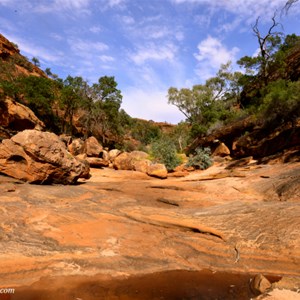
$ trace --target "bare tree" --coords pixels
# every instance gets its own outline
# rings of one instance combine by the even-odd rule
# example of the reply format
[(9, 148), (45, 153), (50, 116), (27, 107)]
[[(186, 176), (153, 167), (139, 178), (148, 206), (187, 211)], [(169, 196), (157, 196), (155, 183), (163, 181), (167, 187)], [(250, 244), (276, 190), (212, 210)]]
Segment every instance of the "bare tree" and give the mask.
[(288, 13), (288, 12), (292, 5), (296, 3), (297, 2), (299, 1), (297, 0), (288, 0), (285, 5), (283, 9), (284, 12), (287, 13)]
[(268, 76), (267, 72), (268, 66), (268, 65), (272, 57), (272, 55), (281, 41), (281, 36), (283, 36), (283, 33), (279, 31), (275, 31), (275, 28), (282, 25), (276, 21), (276, 14), (275, 12), (272, 18), (272, 23), (268, 30), (268, 32), (263, 36), (260, 31), (258, 27), (259, 21), (259, 16), (256, 20), (256, 22), (252, 27), (253, 32), (257, 39), (259, 44), (260, 52), (260, 57), (261, 61), (260, 64), (262, 76), (266, 81)]

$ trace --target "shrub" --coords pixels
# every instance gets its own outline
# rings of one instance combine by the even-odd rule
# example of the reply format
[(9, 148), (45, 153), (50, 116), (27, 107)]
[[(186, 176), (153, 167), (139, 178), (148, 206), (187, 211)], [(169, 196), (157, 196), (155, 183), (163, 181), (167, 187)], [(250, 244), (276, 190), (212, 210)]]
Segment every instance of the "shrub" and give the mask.
[(156, 162), (163, 163), (166, 167), (168, 171), (172, 170), (181, 163), (181, 161), (177, 154), (176, 149), (176, 147), (173, 142), (169, 139), (165, 138), (162, 138), (152, 143), (151, 148), (151, 155), (154, 159)]
[(202, 149), (203, 148), (198, 148), (194, 151), (196, 152), (195, 155), (189, 157), (189, 159), (186, 165), (189, 167), (192, 166), (196, 168), (196, 169), (200, 169), (203, 170), (208, 168), (212, 165), (213, 161), (211, 157), (211, 151), (209, 147)]
[(259, 108), (260, 116), (263, 122), (265, 127), (273, 128), (281, 125), (285, 123), (290, 121), (294, 122), (300, 115), (300, 81), (294, 82), (290, 82), (283, 80), (279, 80), (275, 82), (268, 85), (267, 89), (267, 93), (263, 100), (263, 104)]

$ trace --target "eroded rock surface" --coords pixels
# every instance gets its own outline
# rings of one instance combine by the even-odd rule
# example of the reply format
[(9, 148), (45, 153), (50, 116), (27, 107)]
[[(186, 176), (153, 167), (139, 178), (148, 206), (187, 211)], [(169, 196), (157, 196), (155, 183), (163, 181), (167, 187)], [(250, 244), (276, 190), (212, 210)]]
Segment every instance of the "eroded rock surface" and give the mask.
[(55, 134), (48, 132), (42, 132), (35, 130), (26, 130), (17, 134), (10, 139), (3, 140), (0, 146), (0, 172), (9, 176), (32, 183), (54, 183), (67, 184), (74, 183), (80, 178), (89, 178), (89, 166), (86, 161), (75, 158), (68, 152), (64, 143)]
[[(15, 101), (8, 97), (7, 97), (2, 101), (0, 101), (0, 126), (5, 129), (11, 132), (16, 131), (21, 131), (25, 129), (35, 129), (40, 130), (44, 128), (45, 126), (43, 122), (37, 118), (33, 111), (29, 108)], [(8, 137), (7, 135), (3, 137)], [(0, 135), (0, 137), (4, 135)]]
[(92, 178), (82, 184), (74, 186), (44, 186), (20, 184), (6, 177), (0, 177), (0, 208), (1, 212), (0, 233), (0, 272), (1, 284), (5, 286), (29, 286), (40, 279), (70, 276), (100, 276), (125, 277), (172, 270), (199, 270), (208, 269), (219, 272), (273, 275), (293, 277), (300, 277), (300, 199), (287, 197), (283, 202), (277, 193), (278, 188), (284, 183), (300, 178), (300, 163), (258, 166), (254, 164), (230, 170), (221, 165), (216, 165), (205, 171), (196, 171), (183, 178), (168, 178), (163, 181), (153, 178), (139, 172), (108, 169), (92, 169)]

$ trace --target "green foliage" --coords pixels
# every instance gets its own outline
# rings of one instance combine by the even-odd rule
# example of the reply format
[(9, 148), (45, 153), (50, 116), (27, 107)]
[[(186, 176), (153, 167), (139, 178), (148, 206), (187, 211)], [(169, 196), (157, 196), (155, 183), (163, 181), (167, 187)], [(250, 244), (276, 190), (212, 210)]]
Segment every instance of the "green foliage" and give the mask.
[(34, 71), (33, 70), (33, 67), (31, 63), (27, 60), (27, 58), (18, 54), (14, 54), (11, 58), (12, 62), (15, 64), (20, 66), (24, 68), (30, 72)]
[(232, 116), (234, 110), (231, 108), (239, 103), (239, 97), (241, 89), (240, 80), (242, 74), (238, 72), (231, 73), (230, 69), (231, 63), (229, 62), (226, 64), (222, 65), (216, 76), (207, 80), (204, 85), (194, 85), (191, 89), (185, 88), (179, 90), (173, 87), (168, 90), (168, 102), (178, 107), (179, 109), (186, 117), (191, 126), (191, 137), (205, 134), (210, 126), (221, 120), (223, 121)]
[(273, 127), (278, 126), (290, 121), (293, 122), (300, 117), (300, 81), (295, 82), (291, 82), (281, 79), (277, 81), (269, 84), (266, 89), (266, 94), (263, 99), (263, 102), (258, 109), (260, 117), (266, 127), (275, 128)]
[(6, 80), (2, 80), (1, 82), (0, 80), (0, 88), (3, 92), (3, 95), (5, 95), (9, 96), (15, 100), (17, 100), (18, 99), (19, 89), (17, 82), (13, 81)]
[(131, 136), (135, 139), (139, 141), (144, 145), (147, 145), (160, 138), (161, 136), (161, 131), (159, 127), (150, 122), (142, 120), (136, 119), (134, 119), (131, 128)]
[(33, 57), (32, 60), (33, 64), (38, 67), (40, 67), (40, 62), (38, 58), (37, 57)]
[(197, 148), (195, 151), (195, 155), (191, 155), (186, 165), (189, 167), (191, 166), (197, 169), (199, 169), (204, 170), (208, 168), (212, 165), (213, 161), (211, 157), (211, 151), (208, 147), (203, 149), (201, 148)]
[(176, 149), (176, 147), (172, 141), (165, 137), (162, 137), (162, 138), (152, 143), (151, 148), (151, 155), (154, 159), (156, 162), (163, 163), (166, 167), (168, 171), (172, 170), (181, 163), (181, 161), (177, 154)]
[(23, 94), (28, 105), (41, 120), (43, 120), (47, 127), (47, 128), (51, 129), (56, 132), (60, 131), (59, 130), (59, 123), (57, 118), (54, 114), (52, 107), (54, 103), (55, 97), (54, 93), (55, 83), (51, 80), (46, 78), (33, 76), (21, 77), (18, 84), (19, 88), (19, 93)]
[(167, 135), (168, 137), (176, 147), (177, 152), (182, 153), (183, 153), (189, 142), (191, 141), (190, 136), (190, 128), (191, 126), (186, 122), (181, 122), (175, 126), (174, 127)]

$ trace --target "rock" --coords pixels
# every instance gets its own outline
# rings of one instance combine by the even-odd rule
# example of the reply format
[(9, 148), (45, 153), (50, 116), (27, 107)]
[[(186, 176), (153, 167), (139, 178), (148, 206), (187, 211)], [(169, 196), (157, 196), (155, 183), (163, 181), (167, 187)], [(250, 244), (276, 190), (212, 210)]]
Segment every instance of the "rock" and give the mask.
[(168, 172), (164, 164), (154, 163), (156, 164), (152, 164), (148, 167), (147, 172), (148, 175), (151, 176), (159, 178), (164, 179), (168, 177)]
[(238, 160), (235, 160), (229, 163), (226, 167), (226, 169), (232, 169), (246, 166), (250, 164), (252, 162), (256, 162), (254, 161), (253, 161), (253, 157), (251, 156), (249, 157), (242, 158)]
[(89, 178), (89, 166), (87, 162), (73, 157), (67, 150), (64, 143), (54, 133), (46, 132), (42, 132), (35, 130), (26, 130), (17, 134), (10, 139), (3, 140), (0, 146), (0, 172), (9, 176), (32, 183), (51, 184), (51, 183), (68, 184), (74, 183), (80, 178)]
[(66, 134), (62, 134), (58, 137), (65, 143), (66, 147), (68, 147), (72, 142), (72, 136)]
[(253, 156), (255, 158), (261, 158), (273, 155), (286, 149), (296, 147), (300, 145), (300, 119), (294, 126), (288, 123), (273, 130), (268, 134), (264, 132), (264, 128), (258, 128), (252, 132), (239, 138), (236, 142), (235, 147), (234, 155), (237, 157)]
[(184, 177), (189, 175), (190, 173), (187, 171), (174, 171), (176, 172), (172, 172), (168, 174), (168, 177)]
[(117, 149), (113, 149), (108, 152), (109, 158), (109, 159), (112, 163), (116, 157), (121, 154), (121, 151)]
[(228, 147), (223, 143), (220, 143), (217, 147), (212, 154), (212, 156), (216, 156), (223, 157), (228, 156), (230, 155), (230, 151)]
[(253, 279), (250, 284), (250, 287), (254, 294), (258, 295), (261, 294), (265, 293), (267, 290), (271, 288), (271, 284), (268, 279), (261, 274), (257, 274)]
[(284, 289), (275, 289), (271, 291), (256, 298), (254, 299), (261, 300), (300, 300), (300, 296), (298, 292)]
[(103, 148), (101, 144), (100, 146), (100, 144), (96, 138), (92, 136), (85, 140), (83, 150), (85, 154), (89, 157), (100, 157), (101, 152), (102, 154)]
[(194, 140), (187, 148), (185, 152), (189, 154), (194, 152), (196, 148), (202, 147), (202, 148), (206, 147), (210, 147), (213, 152), (216, 146), (215, 140), (219, 140), (223, 142), (230, 147), (235, 143), (236, 139), (242, 136), (246, 132), (251, 132), (255, 126), (256, 122), (255, 118), (251, 117), (246, 118), (235, 122), (217, 129), (210, 134), (204, 137), (199, 137)]
[(90, 167), (97, 168), (108, 167), (109, 165), (109, 161), (106, 160), (102, 158), (94, 157), (87, 157), (86, 159), (88, 162), (90, 166)]
[(129, 153), (126, 152), (122, 153), (115, 158), (114, 161), (114, 167), (119, 170), (136, 170), (142, 168), (142, 164), (147, 164), (147, 162), (143, 163), (140, 162), (147, 159), (148, 155), (146, 152), (140, 151), (134, 151)]
[(45, 126), (43, 122), (37, 118), (33, 111), (29, 108), (15, 101), (8, 97), (6, 97), (4, 101), (0, 101), (0, 125), (5, 128), (15, 131), (21, 131), (25, 129), (31, 129), (42, 130)]
[(133, 170), (133, 167), (131, 163), (130, 154), (128, 152), (124, 152), (122, 153), (116, 157), (115, 158), (113, 162), (114, 168), (118, 170)]
[(84, 144), (83, 140), (82, 140), (78, 138), (79, 139), (74, 139), (71, 144), (68, 145), (68, 150), (72, 155), (76, 156), (80, 154), (83, 154), (84, 152)]
[(109, 154), (107, 150), (103, 150), (102, 153), (102, 158), (107, 161), (109, 162)]
[[(188, 299), (206, 294), (208, 290), (205, 285), (202, 291), (193, 279), (196, 275), (200, 282), (211, 282), (213, 290), (210, 299), (251, 299), (249, 279), (262, 272), (271, 276), (272, 280), (282, 277), (300, 277), (300, 217), (300, 205), (286, 201), (273, 201), (265, 193), (266, 188), (280, 183), (287, 178), (300, 173), (300, 163), (260, 166), (243, 170), (244, 178), (224, 177), (211, 180), (201, 180), (212, 175), (226, 172), (225, 166), (215, 166), (203, 171), (196, 171), (187, 178), (171, 178), (160, 180), (139, 172), (104, 169), (92, 169), (93, 178), (82, 185), (60, 186), (41, 186), (17, 183), (14, 179), (0, 175), (0, 255), (1, 261), (0, 276), (2, 286), (11, 287), (17, 286), (19, 299), (32, 299), (32, 289), (39, 299), (49, 299), (49, 289), (56, 292), (51, 299), (67, 299), (67, 291), (70, 299), (95, 299), (95, 290), (104, 293), (102, 299), (108, 299), (117, 278), (138, 276), (137, 284), (127, 283), (134, 288), (153, 281), (162, 272), (166, 272), (166, 278), (161, 282), (170, 286), (170, 292), (164, 299)], [(183, 282), (172, 275), (172, 270), (183, 272), (188, 293), (180, 298), (173, 282)], [(127, 298), (154, 299), (152, 291), (159, 290), (155, 284), (149, 288), (149, 297), (144, 297), (134, 289)], [(94, 294), (86, 297), (80, 292), (83, 288), (79, 280), (81, 276), (90, 284), (83, 287)], [(17, 187), (16, 192), (4, 192), (8, 183)], [(139, 278), (146, 274), (153, 274), (152, 280), (143, 281)], [(103, 288), (100, 277), (108, 280), (107, 289)], [(199, 277), (198, 270), (213, 270)], [(27, 286), (28, 294), (23, 293), (22, 286)], [(65, 282), (76, 284), (71, 289)], [(290, 288), (299, 287), (296, 281)], [(221, 281), (216, 276), (222, 271)], [(36, 286), (40, 279), (40, 289)], [(224, 289), (219, 288), (224, 281)], [(271, 177), (262, 179), (262, 175)], [(246, 293), (239, 295), (242, 290)], [(162, 298), (162, 293), (157, 298)]]
[(136, 161), (134, 163), (134, 167), (135, 171), (144, 172), (142, 173), (147, 173), (148, 168), (151, 164), (151, 161), (147, 159), (142, 159), (144, 160)]

